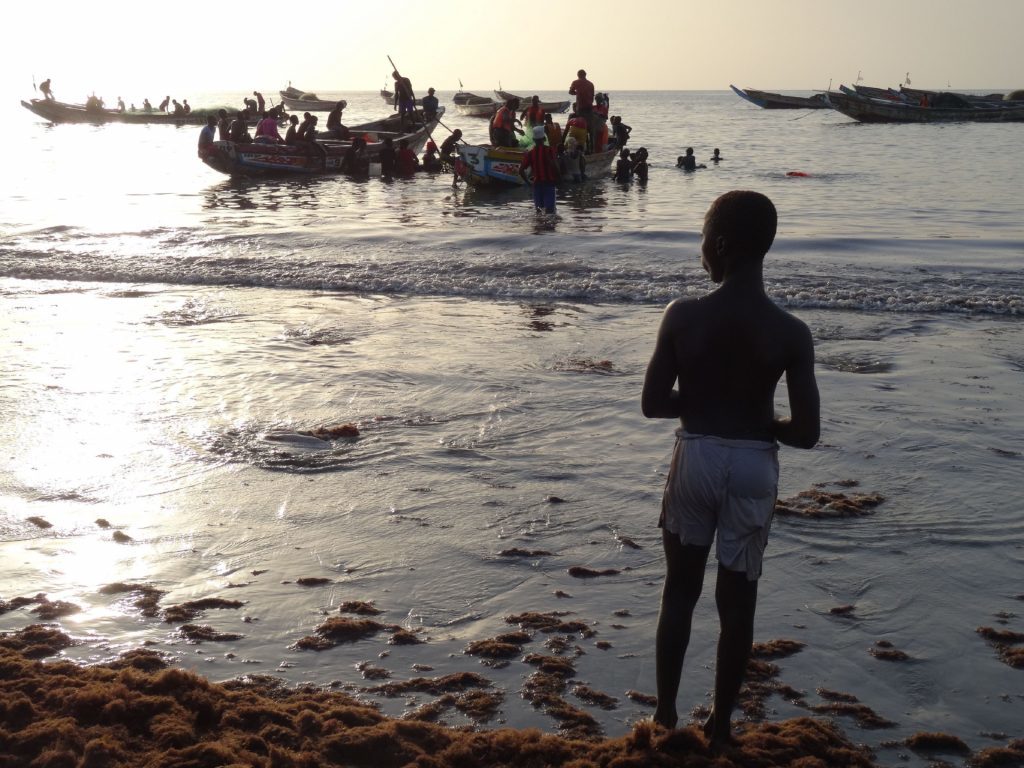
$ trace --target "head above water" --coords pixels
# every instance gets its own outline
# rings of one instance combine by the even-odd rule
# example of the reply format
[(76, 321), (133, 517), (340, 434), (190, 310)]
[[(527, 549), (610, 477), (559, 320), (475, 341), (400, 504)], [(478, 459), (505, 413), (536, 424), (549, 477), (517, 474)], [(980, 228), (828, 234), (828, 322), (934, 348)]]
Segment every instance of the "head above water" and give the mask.
[(777, 226), (777, 212), (774, 205), (768, 197), (758, 192), (743, 190), (736, 190), (725, 193), (716, 199), (705, 216), (702, 244), (702, 262), (715, 282), (721, 282), (727, 272), (746, 264), (760, 264), (773, 242)]

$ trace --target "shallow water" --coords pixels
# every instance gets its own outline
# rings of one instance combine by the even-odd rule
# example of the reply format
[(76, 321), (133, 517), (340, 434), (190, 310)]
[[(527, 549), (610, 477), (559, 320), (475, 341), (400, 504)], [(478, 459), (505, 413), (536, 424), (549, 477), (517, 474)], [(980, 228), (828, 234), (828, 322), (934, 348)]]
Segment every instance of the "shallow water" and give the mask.
[[(67, 654), (96, 661), (149, 639), (214, 679), (268, 672), (296, 682), (364, 684), (354, 665), (368, 659), (406, 678), (415, 662), (446, 671), (477, 669), (508, 691), (502, 718), (511, 725), (555, 725), (518, 698), (528, 665), (491, 670), (461, 652), (467, 642), (504, 632), (503, 616), (528, 610), (569, 610), (599, 631), (576, 661), (578, 678), (620, 699), (617, 710), (588, 709), (613, 736), (650, 710), (623, 697), (628, 688), (653, 694), (653, 637), (662, 565), (656, 519), (674, 425), (639, 416), (639, 389), (663, 302), (708, 290), (696, 256), (702, 213), (718, 193), (737, 186), (768, 192), (780, 210), (780, 230), (765, 270), (771, 294), (806, 320), (815, 335), (824, 420), (821, 446), (810, 452), (782, 450), (781, 496), (848, 478), (887, 499), (871, 516), (849, 519), (776, 519), (761, 585), (756, 639), (792, 637), (808, 647), (780, 663), (782, 680), (813, 695), (816, 687), (848, 691), (899, 726), (866, 732), (839, 718), (857, 738), (875, 744), (922, 730), (952, 731), (976, 748), (998, 743), (981, 732), (1020, 734), (1021, 679), (974, 630), (982, 625), (1019, 630), (1024, 527), (1014, 501), (1022, 457), (1021, 176), (1015, 126), (860, 126), (832, 113), (769, 113), (722, 94), (612, 94), (613, 106), (656, 160), (646, 188), (598, 181), (564, 193), (556, 220), (534, 217), (524, 193), (480, 194), (434, 176), (390, 184), (339, 180), (232, 182), (203, 167), (193, 155), (197, 130), (131, 126), (44, 126), (27, 113), (11, 116), (28, 141), (0, 205), (0, 345), (6, 361), (0, 407), (0, 558), (6, 575), (0, 599), (43, 592), (84, 608), (61, 623), (92, 642)], [(198, 622), (246, 635), (240, 642), (188, 645), (171, 626), (97, 590), (116, 581), (150, 582), (167, 592), (163, 606), (212, 595), (248, 601), (243, 610), (209, 610)], [(344, 600), (376, 600), (383, 621), (422, 630), (424, 645), (388, 647), (385, 636), (318, 653), (288, 650)], [(710, 579), (695, 625), (679, 702), (682, 710), (707, 701), (717, 632)], [(687, 143), (703, 158), (721, 146), (723, 164), (687, 175), (670, 166)], [(345, 421), (359, 424), (361, 437), (326, 443), (298, 432)], [(376, 95), (347, 95), (350, 123), (380, 115)], [(889, 640), (913, 660), (887, 663), (867, 653), (877, 640)], [(566, 574), (571, 565), (618, 569), (620, 574), (582, 581)], [(453, 115), (446, 123), (481, 139), (485, 124)], [(28, 607), (0, 616), (0, 630), (33, 621)], [(553, 553), (529, 558), (502, 557), (512, 547)], [(133, 537), (119, 545), (97, 518)], [(293, 583), (310, 575), (333, 580), (316, 588)], [(903, 764), (896, 749), (882, 749), (880, 762)], [(775, 697), (776, 717), (801, 711)], [(382, 702), (398, 714), (407, 701)]]

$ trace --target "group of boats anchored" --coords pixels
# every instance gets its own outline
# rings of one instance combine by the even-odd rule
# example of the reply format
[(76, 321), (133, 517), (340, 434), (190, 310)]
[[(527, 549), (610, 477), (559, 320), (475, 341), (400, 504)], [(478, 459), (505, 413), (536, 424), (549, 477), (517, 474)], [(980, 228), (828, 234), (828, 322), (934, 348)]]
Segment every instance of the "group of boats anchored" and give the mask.
[(903, 84), (897, 89), (866, 86), (857, 84), (851, 88), (841, 84), (838, 91), (828, 91), (817, 93), (809, 97), (788, 95), (730, 86), (738, 96), (762, 108), (769, 109), (833, 109), (860, 122), (887, 122), (920, 123), (968, 121), (999, 122), (1024, 121), (1024, 91), (979, 95), (918, 89)]

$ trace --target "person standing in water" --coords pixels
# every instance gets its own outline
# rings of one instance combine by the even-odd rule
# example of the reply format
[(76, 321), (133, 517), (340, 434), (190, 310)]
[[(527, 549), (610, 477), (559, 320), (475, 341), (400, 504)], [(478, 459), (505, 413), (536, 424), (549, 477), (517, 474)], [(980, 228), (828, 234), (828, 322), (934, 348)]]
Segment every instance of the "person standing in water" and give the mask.
[[(674, 300), (664, 313), (643, 386), (641, 410), (646, 417), (679, 419), (680, 425), (664, 492), (660, 521), (667, 564), (656, 638), (656, 676), (658, 699), (654, 722), (672, 730), (677, 724), (676, 700), (694, 609), (700, 595), (711, 544), (717, 538), (718, 569), (715, 596), (720, 622), (713, 709), (703, 728), (714, 752), (732, 744), (731, 719), (752, 647), (757, 587), (777, 493), (779, 443), (810, 450), (819, 440), (820, 410), (811, 333), (805, 324), (776, 305), (765, 292), (762, 262), (776, 234), (777, 212), (769, 198), (754, 191), (732, 191), (717, 198), (705, 216), (700, 261), (718, 288), (706, 296)], [(773, 409), (776, 385), (786, 376), (790, 417), (778, 417)]]

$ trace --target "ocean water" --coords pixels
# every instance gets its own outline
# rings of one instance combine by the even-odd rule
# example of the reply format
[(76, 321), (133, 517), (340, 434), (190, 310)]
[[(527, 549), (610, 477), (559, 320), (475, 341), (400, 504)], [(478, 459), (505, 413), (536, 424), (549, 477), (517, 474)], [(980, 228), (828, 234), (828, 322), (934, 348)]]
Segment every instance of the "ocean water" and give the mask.
[[(469, 642), (507, 631), (506, 616), (527, 611), (569, 611), (599, 633), (578, 642), (577, 679), (619, 699), (610, 711), (569, 698), (615, 736), (651, 710), (624, 697), (626, 689), (654, 693), (653, 639), (663, 564), (656, 520), (675, 424), (641, 418), (638, 396), (661, 310), (671, 298), (709, 291), (698, 253), (703, 213), (719, 193), (757, 188), (775, 201), (781, 222), (765, 271), (770, 294), (809, 324), (815, 336), (823, 415), (822, 443), (812, 451), (781, 450), (781, 497), (850, 479), (886, 501), (860, 518), (776, 519), (761, 583), (755, 639), (792, 638), (807, 646), (780, 663), (782, 680), (816, 699), (817, 687), (850, 692), (896, 726), (863, 731), (848, 717), (837, 720), (856, 740), (875, 745), (882, 764), (918, 764), (885, 743), (919, 731), (947, 730), (977, 749), (1023, 733), (1024, 673), (1004, 664), (976, 627), (1024, 631), (1024, 523), (1020, 499), (1024, 366), (1024, 178), (1018, 125), (859, 125), (834, 112), (763, 112), (725, 92), (612, 92), (611, 104), (653, 159), (647, 185), (597, 180), (560, 192), (557, 218), (535, 215), (526, 191), (480, 192), (435, 175), (394, 182), (339, 179), (238, 181), (219, 175), (196, 159), (197, 127), (47, 125), (9, 100), (2, 113), (19, 141), (0, 198), (0, 457), (0, 600), (42, 592), (82, 608), (60, 622), (85, 642), (66, 654), (95, 662), (147, 642), (213, 679), (270, 673), (295, 682), (365, 686), (358, 664), (386, 667), (395, 679), (478, 670), (506, 694), (497, 725), (558, 727), (519, 695), (531, 667), (517, 660), (496, 670), (461, 652)], [(98, 590), (113, 582), (149, 583), (166, 592), (162, 607), (209, 596), (245, 600), (242, 610), (210, 610), (196, 621), (244, 638), (191, 645), (170, 625)], [(317, 653), (288, 648), (346, 600), (374, 600), (384, 622), (419, 631), (422, 645), (389, 647), (386, 634)], [(709, 702), (717, 627), (710, 573), (684, 669), (679, 711)], [(347, 123), (375, 119), (388, 109), (375, 93), (348, 94)], [(357, 423), (361, 436), (328, 443), (300, 434), (318, 425)], [(688, 145), (702, 162), (719, 146), (723, 163), (688, 175), (672, 166)], [(443, 121), (482, 142), (487, 123), (452, 112)], [(396, 715), (426, 701), (362, 694)], [(37, 621), (30, 606), (0, 615), (0, 631)], [(889, 641), (911, 659), (889, 663), (868, 653), (877, 641)], [(576, 564), (620, 573), (582, 581), (566, 571)], [(195, 105), (236, 103), (239, 93), (187, 97)], [(769, 718), (805, 712), (774, 697)], [(552, 554), (503, 557), (511, 547)], [(300, 587), (301, 577), (327, 578), (322, 586)]]

